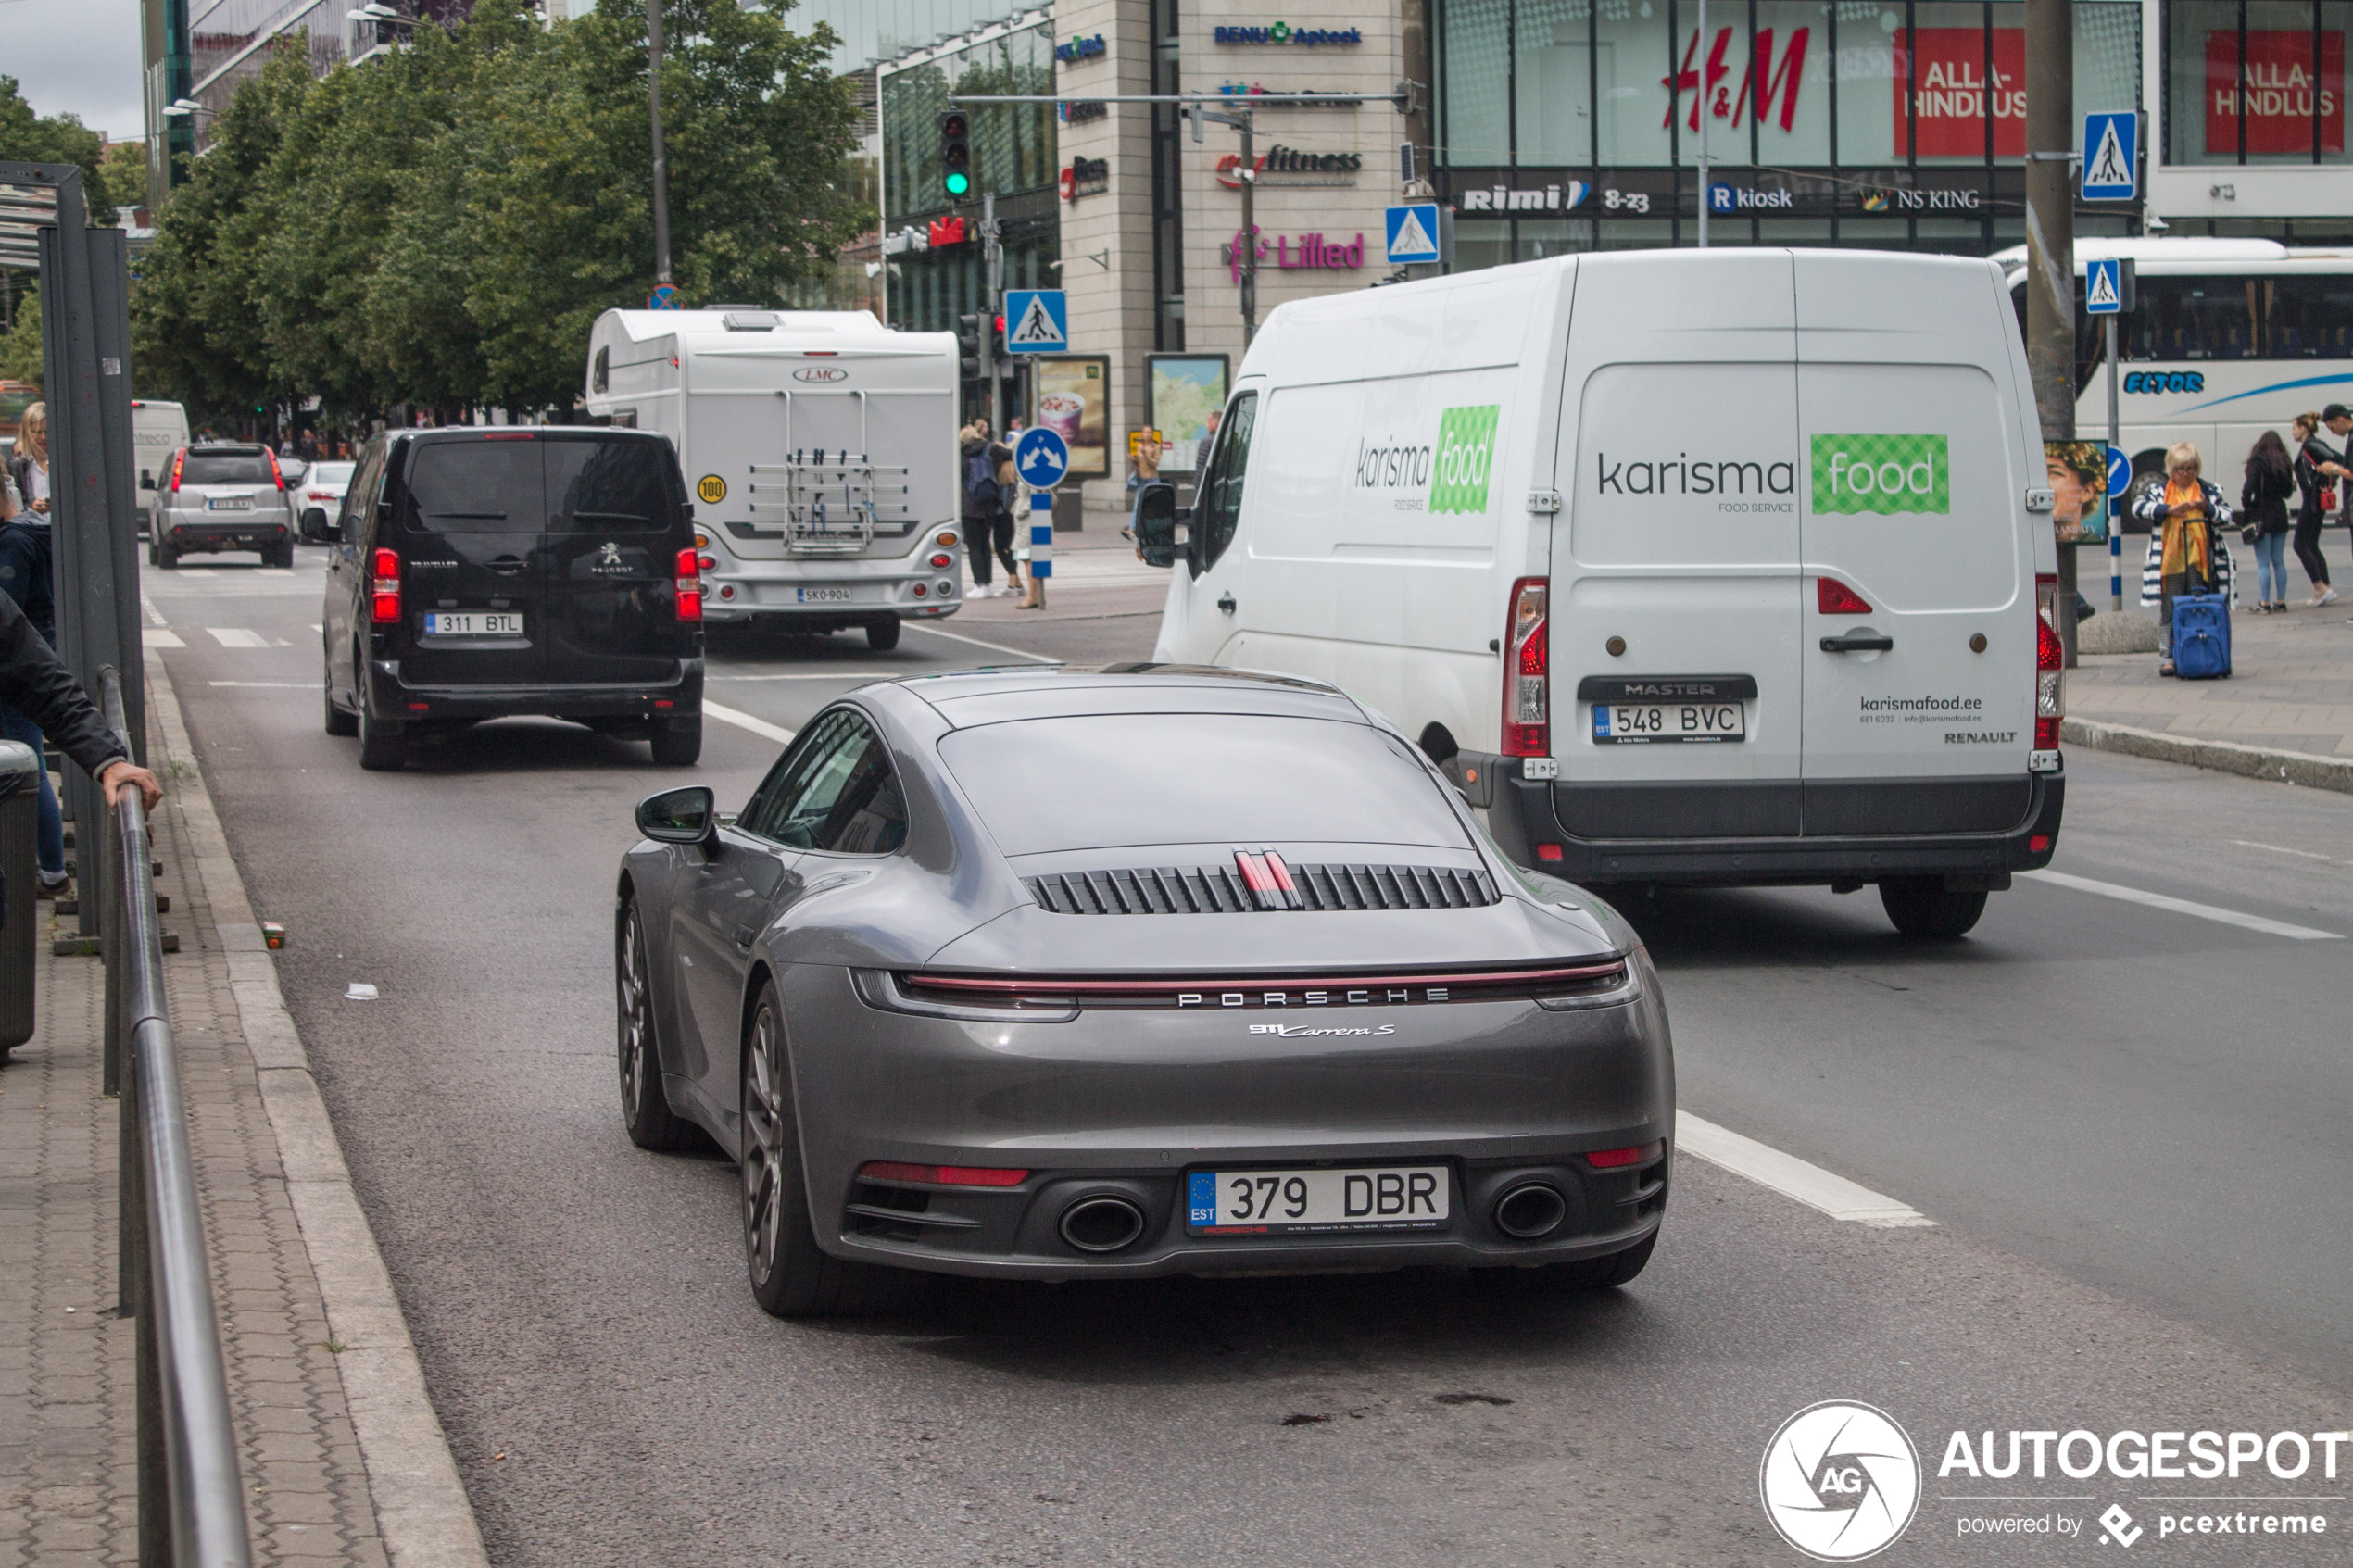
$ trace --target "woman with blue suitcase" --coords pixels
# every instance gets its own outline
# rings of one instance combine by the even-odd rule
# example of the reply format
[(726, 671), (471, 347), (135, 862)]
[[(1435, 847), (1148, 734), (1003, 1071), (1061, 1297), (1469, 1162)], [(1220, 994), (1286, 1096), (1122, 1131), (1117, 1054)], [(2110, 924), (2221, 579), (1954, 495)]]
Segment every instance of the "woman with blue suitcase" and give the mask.
[(2141, 604), (2159, 608), (2160, 673), (2169, 676), (2178, 673), (2174, 645), (2175, 599), (2187, 596), (2220, 596), (2224, 616), (2222, 630), (2223, 665), (2216, 673), (2228, 673), (2227, 608), (2233, 589), (2232, 563), (2222, 536), (2233, 521), (2233, 512), (2218, 487), (2201, 478), (2202, 459), (2195, 445), (2183, 441), (2168, 450), (2165, 485), (2145, 487), (2133, 505), (2133, 515), (2149, 525), (2150, 538), (2143, 570)]

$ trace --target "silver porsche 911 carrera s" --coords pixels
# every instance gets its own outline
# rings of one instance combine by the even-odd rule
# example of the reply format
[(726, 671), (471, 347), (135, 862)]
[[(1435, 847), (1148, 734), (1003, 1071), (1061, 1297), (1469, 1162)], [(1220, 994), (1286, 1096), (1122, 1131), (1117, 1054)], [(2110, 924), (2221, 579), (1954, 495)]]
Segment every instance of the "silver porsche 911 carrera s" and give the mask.
[(1458, 794), (1400, 732), (1329, 686), (1196, 668), (1130, 666), (928, 675), (860, 687), (802, 728), (738, 814), (720, 815), (709, 788), (673, 789), (645, 800), (621, 871), (616, 927), (620, 1078), (627, 1132), (641, 1148), (675, 1150), (708, 1135), (741, 1164), (747, 1265), (760, 1304), (780, 1316), (851, 1311), (897, 1268), (1026, 1280), (1453, 1265), (1540, 1267), (1575, 1287), (1623, 1284), (1648, 1261), (1667, 1200), (1675, 1099), (1669, 1030), (1649, 957), (1619, 916), (1576, 887), (1516, 870), (1488, 841)]

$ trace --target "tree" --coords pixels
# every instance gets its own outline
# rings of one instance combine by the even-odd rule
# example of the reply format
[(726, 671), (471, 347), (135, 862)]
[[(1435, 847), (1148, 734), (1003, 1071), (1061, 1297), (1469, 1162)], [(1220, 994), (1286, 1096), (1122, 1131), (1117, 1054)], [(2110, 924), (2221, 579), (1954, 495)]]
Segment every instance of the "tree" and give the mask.
[(17, 78), (0, 74), (0, 160), (77, 164), (81, 169), (90, 224), (105, 228), (116, 222), (116, 213), (102, 169), (104, 137), (71, 114), (38, 117), (19, 92)]
[(44, 383), (44, 364), (42, 320), (38, 292), (28, 287), (16, 300), (13, 330), (0, 334), (0, 380), (19, 381), (39, 385)]

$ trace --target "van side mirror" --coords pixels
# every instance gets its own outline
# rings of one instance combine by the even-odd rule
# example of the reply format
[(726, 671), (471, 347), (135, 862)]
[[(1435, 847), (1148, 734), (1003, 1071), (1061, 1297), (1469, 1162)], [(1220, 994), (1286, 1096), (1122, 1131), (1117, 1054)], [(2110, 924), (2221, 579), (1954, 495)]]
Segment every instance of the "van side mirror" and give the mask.
[(646, 837), (663, 843), (694, 844), (705, 842), (716, 833), (715, 794), (709, 786), (688, 786), (655, 794), (642, 800), (635, 809), (636, 826)]
[(140, 471), (139, 488), (152, 490), (156, 488), (152, 471), (144, 468)]
[(1139, 555), (1146, 565), (1164, 568), (1172, 567), (1184, 547), (1176, 539), (1176, 529), (1189, 514), (1176, 506), (1176, 488), (1167, 482), (1154, 481), (1139, 485), (1131, 513), (1130, 532), (1137, 544)]

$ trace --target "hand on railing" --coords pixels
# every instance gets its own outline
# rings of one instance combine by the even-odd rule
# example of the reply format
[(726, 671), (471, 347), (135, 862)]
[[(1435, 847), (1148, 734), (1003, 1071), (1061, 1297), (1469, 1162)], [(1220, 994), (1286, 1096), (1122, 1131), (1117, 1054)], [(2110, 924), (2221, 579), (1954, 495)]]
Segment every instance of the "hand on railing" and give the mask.
[(151, 812), (162, 799), (163, 791), (159, 781), (152, 771), (124, 759), (120, 759), (102, 766), (96, 780), (104, 790), (107, 803), (109, 807), (119, 805), (127, 791), (135, 787), (141, 797), (145, 809)]

